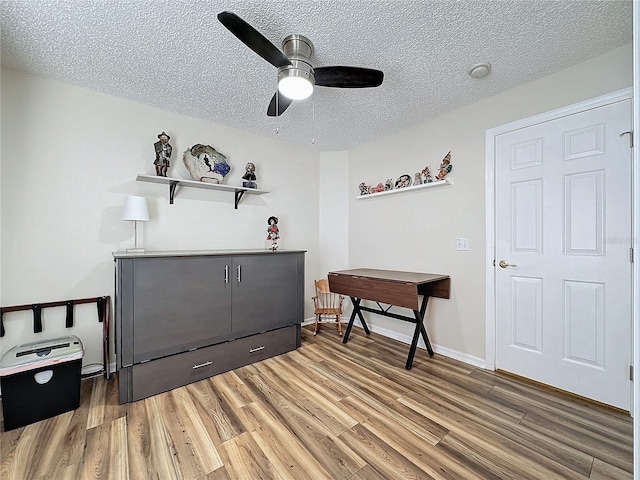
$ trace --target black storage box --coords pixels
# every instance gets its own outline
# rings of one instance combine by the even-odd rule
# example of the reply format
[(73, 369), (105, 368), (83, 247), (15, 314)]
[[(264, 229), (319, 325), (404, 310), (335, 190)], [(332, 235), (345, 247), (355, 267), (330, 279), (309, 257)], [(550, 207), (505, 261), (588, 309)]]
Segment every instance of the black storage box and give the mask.
[(0, 383), (5, 432), (78, 408), (80, 401), (80, 388), (82, 361), (84, 350), (80, 339), (74, 335), (54, 339), (20, 345), (12, 348), (4, 354), (0, 362)]

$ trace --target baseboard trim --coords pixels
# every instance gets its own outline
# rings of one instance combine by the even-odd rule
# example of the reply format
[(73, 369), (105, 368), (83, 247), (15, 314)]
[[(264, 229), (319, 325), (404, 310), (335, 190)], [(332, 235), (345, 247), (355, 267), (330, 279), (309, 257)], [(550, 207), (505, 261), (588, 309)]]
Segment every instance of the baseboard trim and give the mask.
[[(476, 367), (484, 369), (486, 368), (486, 363), (484, 359), (459, 352), (455, 350), (432, 343), (432, 346), (434, 353), (463, 362)], [(401, 334), (395, 331), (380, 327), (374, 326), (369, 324), (370, 331), (401, 342), (410, 345), (412, 340), (411, 336)], [(305, 319), (302, 323), (303, 326), (310, 325), (315, 323), (315, 318)], [(426, 346), (422, 338), (419, 338), (418, 347), (426, 351)], [(345, 324), (348, 322), (342, 322)]]

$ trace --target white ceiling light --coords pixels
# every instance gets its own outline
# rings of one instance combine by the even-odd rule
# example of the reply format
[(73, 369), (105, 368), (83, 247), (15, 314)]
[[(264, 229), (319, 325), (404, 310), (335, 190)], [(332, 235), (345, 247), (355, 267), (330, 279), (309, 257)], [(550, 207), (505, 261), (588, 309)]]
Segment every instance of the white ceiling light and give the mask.
[(487, 62), (488, 63), (482, 63), (474, 65), (470, 68), (468, 74), (473, 78), (479, 79), (485, 77), (490, 73), (491, 69), (491, 64)]
[[(314, 79), (310, 69), (300, 68), (296, 66), (282, 68), (278, 75), (278, 89), (281, 94), (293, 100), (300, 100), (308, 98), (313, 92), (313, 87)], [(293, 61), (294, 65), (299, 62)], [(301, 63), (300, 67), (306, 65)]]

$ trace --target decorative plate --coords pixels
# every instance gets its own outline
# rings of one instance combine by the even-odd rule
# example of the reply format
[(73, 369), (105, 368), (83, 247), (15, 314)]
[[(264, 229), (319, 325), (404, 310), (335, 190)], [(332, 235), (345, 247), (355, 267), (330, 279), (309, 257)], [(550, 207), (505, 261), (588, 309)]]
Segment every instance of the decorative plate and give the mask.
[(411, 186), (412, 182), (411, 176), (407, 175), (409, 174), (404, 174), (399, 177), (396, 181), (395, 186), (396, 190), (398, 188), (402, 188), (406, 187)]

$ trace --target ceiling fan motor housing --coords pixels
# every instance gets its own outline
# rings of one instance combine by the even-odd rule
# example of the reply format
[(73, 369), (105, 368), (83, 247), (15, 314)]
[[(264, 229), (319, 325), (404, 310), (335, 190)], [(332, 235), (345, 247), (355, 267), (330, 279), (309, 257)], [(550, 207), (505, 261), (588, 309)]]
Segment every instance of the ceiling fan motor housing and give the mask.
[(310, 57), (313, 53), (314, 48), (312, 42), (304, 36), (299, 34), (291, 34), (284, 39), (282, 43), (282, 47), (284, 54), (291, 60), (291, 65), (283, 66), (278, 69), (278, 81), (287, 77), (301, 77), (307, 79), (313, 86), (315, 83), (315, 78), (313, 72), (313, 68), (310, 62)]

